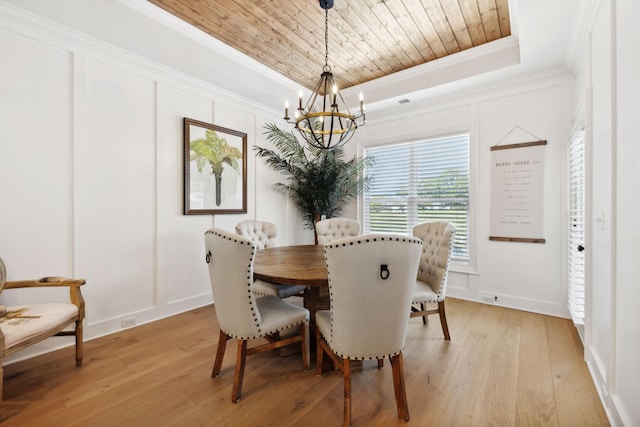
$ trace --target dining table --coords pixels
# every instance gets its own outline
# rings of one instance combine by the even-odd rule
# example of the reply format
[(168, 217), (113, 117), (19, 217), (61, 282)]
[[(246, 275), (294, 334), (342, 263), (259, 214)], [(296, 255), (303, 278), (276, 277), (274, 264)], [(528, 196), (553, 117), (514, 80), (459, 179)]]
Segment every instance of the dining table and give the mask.
[(257, 250), (253, 266), (254, 278), (277, 284), (288, 285), (300, 285), (307, 286), (303, 294), (303, 303), (310, 313), (310, 327), (315, 333), (315, 314), (317, 310), (330, 309), (328, 285), (328, 275), (324, 255), (324, 249), (322, 245), (292, 245), (290, 246), (278, 246)]

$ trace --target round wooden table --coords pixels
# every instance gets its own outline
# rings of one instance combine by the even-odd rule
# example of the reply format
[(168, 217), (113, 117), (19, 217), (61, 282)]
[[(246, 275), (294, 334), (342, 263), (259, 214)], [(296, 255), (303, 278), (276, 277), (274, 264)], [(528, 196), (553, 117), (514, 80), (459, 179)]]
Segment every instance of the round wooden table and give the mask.
[(311, 286), (328, 286), (328, 278), (324, 255), (323, 245), (295, 245), (275, 247), (259, 250), (254, 261), (254, 278), (274, 283)]
[(328, 276), (324, 256), (323, 245), (295, 245), (268, 248), (257, 251), (253, 266), (254, 270), (254, 278), (277, 284), (296, 285), (308, 286), (303, 295), (304, 305), (310, 312), (310, 326), (315, 330), (315, 315), (316, 311), (329, 308), (328, 283)]

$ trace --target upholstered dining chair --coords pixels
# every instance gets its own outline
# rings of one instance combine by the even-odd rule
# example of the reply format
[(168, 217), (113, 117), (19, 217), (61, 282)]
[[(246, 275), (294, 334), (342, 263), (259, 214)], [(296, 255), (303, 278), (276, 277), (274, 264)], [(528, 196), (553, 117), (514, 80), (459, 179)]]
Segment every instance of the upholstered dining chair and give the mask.
[(315, 227), (317, 239), (317, 244), (322, 245), (337, 239), (359, 235), (361, 226), (359, 222), (357, 221), (345, 218), (328, 218), (330, 219), (321, 220), (315, 223)]
[[(4, 307), (0, 305), (0, 416), (2, 412), (2, 401), (3, 371), (2, 364), (5, 357), (39, 342), (53, 336), (75, 336), (75, 357), (77, 366), (81, 366), (83, 359), (83, 322), (85, 315), (85, 303), (79, 287), (85, 284), (85, 279), (71, 279), (60, 277), (47, 277), (35, 280), (6, 281), (6, 266), (0, 258), (0, 291), (13, 289), (24, 288), (38, 289), (48, 287), (65, 287), (69, 289), (69, 302), (46, 302)], [(68, 330), (69, 325), (74, 328)]]
[[(445, 302), (448, 273), (455, 233), (455, 228), (453, 224), (446, 222), (437, 221), (418, 224), (413, 229), (413, 235), (423, 241), (420, 262), (412, 302), (410, 317), (423, 317), (423, 323), (427, 325), (427, 315), (432, 314), (439, 314), (445, 340), (450, 340), (450, 335), (447, 323), (445, 308)], [(427, 304), (437, 304), (437, 308), (429, 309)]]
[[(244, 220), (237, 224), (235, 228), (237, 234), (251, 239), (256, 245), (258, 249), (263, 249), (277, 246), (277, 230), (276, 225), (270, 222), (257, 220)], [(256, 280), (253, 287), (253, 291), (257, 296), (273, 295), (279, 298), (286, 298), (291, 296), (300, 295), (306, 288), (305, 286), (293, 285), (281, 285), (267, 282), (260, 280)]]
[(324, 245), (325, 257), (329, 277), (330, 309), (316, 312), (317, 340), (317, 358), (316, 373), (322, 376), (322, 360), (324, 352), (331, 357), (336, 367), (343, 371), (344, 383), (344, 426), (350, 425), (351, 415), (351, 377), (350, 360), (376, 359), (380, 368), (385, 357), (389, 357), (392, 365), (393, 379), (398, 416), (405, 421), (409, 420), (409, 413), (404, 382), (402, 353), (405, 343), (409, 319), (407, 315), (410, 306), (421, 249), (421, 240), (412, 237), (383, 234), (370, 234), (336, 240)]
[[(309, 311), (304, 308), (291, 304), (272, 295), (256, 298), (252, 291), (253, 283), (253, 263), (257, 247), (251, 239), (216, 228), (205, 231), (205, 242), (206, 258), (213, 294), (216, 314), (220, 328), (218, 348), (211, 377), (219, 377), (227, 343), (230, 338), (238, 339), (237, 358), (231, 399), (234, 403), (240, 401), (245, 364), (247, 356), (296, 343), (301, 344), (303, 369), (309, 370)], [(267, 339), (267, 343), (248, 348), (248, 341), (261, 338)], [(279, 332), (299, 326), (298, 333), (281, 336)]]

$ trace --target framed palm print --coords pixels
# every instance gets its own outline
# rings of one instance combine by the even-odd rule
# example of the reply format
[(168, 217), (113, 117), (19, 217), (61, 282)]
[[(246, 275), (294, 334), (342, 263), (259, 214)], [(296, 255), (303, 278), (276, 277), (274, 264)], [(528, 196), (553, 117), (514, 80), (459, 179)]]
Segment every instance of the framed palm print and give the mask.
[(231, 214), (247, 212), (247, 134), (245, 133), (184, 117), (184, 215), (211, 214)]

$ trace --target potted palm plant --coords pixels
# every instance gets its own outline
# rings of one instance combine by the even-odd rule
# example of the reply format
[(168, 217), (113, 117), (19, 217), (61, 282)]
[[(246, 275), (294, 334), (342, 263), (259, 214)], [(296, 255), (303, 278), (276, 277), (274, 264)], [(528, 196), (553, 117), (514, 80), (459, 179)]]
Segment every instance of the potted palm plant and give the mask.
[(254, 146), (258, 157), (265, 159), (268, 166), (286, 176), (286, 181), (274, 184), (274, 190), (288, 197), (301, 213), (305, 228), (315, 230), (314, 223), (323, 216), (330, 218), (339, 215), (348, 202), (355, 199), (363, 191), (368, 189), (370, 178), (364, 173), (367, 167), (373, 164), (373, 158), (353, 158), (345, 161), (343, 147), (328, 150), (300, 144), (293, 131), (286, 132), (269, 122), (265, 127), (265, 135), (275, 148), (275, 150)]

